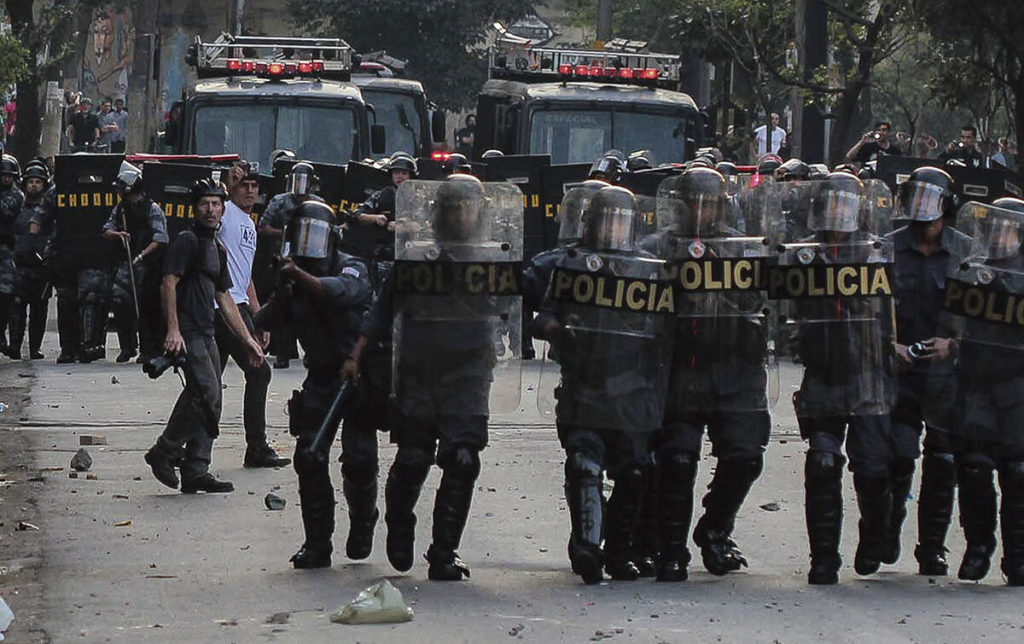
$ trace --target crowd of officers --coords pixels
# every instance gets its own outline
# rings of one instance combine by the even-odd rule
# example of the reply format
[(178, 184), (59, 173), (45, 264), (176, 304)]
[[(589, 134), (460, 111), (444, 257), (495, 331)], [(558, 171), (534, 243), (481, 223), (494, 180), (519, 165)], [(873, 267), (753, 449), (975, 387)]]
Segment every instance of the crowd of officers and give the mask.
[[(483, 183), (461, 166), (441, 182), (416, 181), (417, 160), (397, 152), (388, 164), (392, 182), (350, 213), (337, 213), (318, 196), (314, 167), (298, 161), (289, 175), (287, 192), (272, 199), (259, 221), (259, 232), (281, 236), (277, 286), (266, 303), (236, 295), (252, 272), (231, 267), (231, 243), (221, 232), (231, 208), (250, 215), (258, 183), (243, 165), (228, 173), (227, 187), (208, 179), (192, 186), (193, 227), (168, 240), (162, 213), (143, 192), (136, 169), (126, 163), (117, 181), (121, 198), (102, 234), (122, 239), (132, 259), (117, 270), (117, 284), (138, 293), (138, 333), (146, 360), (165, 355), (182, 366), (186, 384), (165, 430), (145, 459), (162, 483), (187, 493), (231, 491), (207, 472), (221, 407), (220, 375), (227, 360), (221, 335), (234, 338), (233, 358), (246, 372), (246, 433), (263, 423), (246, 455), (247, 466), (287, 464), (265, 445), (266, 384), (266, 331), (288, 332), (302, 345), (307, 376), (287, 404), (306, 540), (291, 561), (297, 569), (331, 565), (335, 502), (328, 452), (341, 426), (343, 492), (350, 516), (346, 556), (368, 558), (379, 513), (377, 431), (388, 431), (398, 450), (384, 490), (387, 559), (400, 572), (414, 566), (415, 507), (431, 465), (443, 470), (434, 501), (428, 578), (458, 581), (471, 573), (457, 553), (488, 439), (488, 418), (504, 384), (501, 374), (535, 338), (558, 382), (549, 403), (565, 455), (565, 495), (570, 517), (568, 552), (573, 570), (587, 583), (653, 577), (666, 582), (687, 580), (691, 534), (708, 572), (722, 576), (748, 565), (732, 536), (737, 513), (763, 470), (782, 358), (803, 365), (803, 380), (793, 399), (801, 435), (806, 441), (805, 506), (812, 584), (835, 584), (839, 580), (843, 468), (851, 469), (860, 517), (854, 571), (865, 576), (897, 561), (914, 471), (921, 461), (916, 557), (922, 575), (948, 575), (945, 543), (956, 496), (967, 545), (957, 576), (970, 581), (985, 578), (996, 546), (997, 513), (1003, 539), (1002, 571), (1009, 585), (1024, 585), (1024, 431), (1018, 422), (1024, 365), (1016, 299), (1024, 294), (1024, 201), (1007, 197), (989, 205), (958, 203), (952, 178), (939, 167), (918, 168), (898, 189), (895, 227), (856, 167), (818, 171), (795, 159), (745, 176), (710, 152), (668, 174), (651, 201), (617, 185), (622, 172), (647, 169), (644, 156), (603, 155), (584, 182), (568, 190), (559, 209), (559, 247), (522, 259), (522, 198), (511, 184)], [(38, 358), (37, 312), (45, 316), (43, 264), (29, 256), (53, 230), (44, 195), (49, 175), (35, 161), (22, 173), (3, 158), (0, 319), (10, 319), (9, 356), (18, 357), (26, 307), (32, 312), (30, 352)], [(102, 352), (101, 310), (79, 301), (82, 360)], [(694, 488), (705, 431), (717, 464), (693, 532)], [(359, 225), (378, 230), (377, 245), (363, 258), (339, 251), (344, 232)], [(120, 362), (136, 351), (131, 337), (122, 337)], [(970, 298), (993, 302), (980, 316)], [(471, 275), (492, 276), (481, 288)], [(606, 500), (604, 477), (615, 482)]]

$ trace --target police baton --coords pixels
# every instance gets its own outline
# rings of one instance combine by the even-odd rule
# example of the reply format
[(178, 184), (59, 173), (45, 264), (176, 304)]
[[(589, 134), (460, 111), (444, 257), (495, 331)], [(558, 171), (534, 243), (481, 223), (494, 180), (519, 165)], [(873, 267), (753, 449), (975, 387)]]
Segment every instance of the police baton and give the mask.
[(339, 389), (324, 419), (312, 441), (305, 451), (307, 455), (313, 458), (321, 459), (320, 453), (329, 437), (333, 435), (335, 426), (343, 417), (346, 406), (355, 393), (355, 384), (345, 379)]
[[(126, 237), (121, 237), (122, 243), (125, 249), (128, 263), (128, 270), (135, 314), (137, 322), (139, 319), (139, 308), (136, 284), (134, 273), (134, 265), (130, 245)], [(126, 215), (123, 207), (121, 210), (122, 226), (127, 233), (127, 226)]]

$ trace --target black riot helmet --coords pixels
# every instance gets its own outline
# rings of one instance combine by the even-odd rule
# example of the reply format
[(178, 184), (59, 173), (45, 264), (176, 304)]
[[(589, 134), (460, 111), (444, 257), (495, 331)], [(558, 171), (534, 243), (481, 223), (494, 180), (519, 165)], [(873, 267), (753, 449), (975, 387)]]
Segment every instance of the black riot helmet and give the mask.
[(486, 159), (499, 158), (504, 156), (504, 154), (501, 150), (492, 148), (487, 150), (481, 155), (481, 159)]
[(634, 194), (628, 189), (618, 186), (607, 186), (593, 195), (583, 214), (581, 225), (582, 231), (582, 245), (591, 251), (622, 251), (629, 252), (635, 249), (637, 214)]
[(621, 177), (623, 162), (619, 157), (611, 154), (606, 154), (595, 161), (589, 171), (588, 178), (604, 180), (613, 183), (617, 182)]
[(642, 149), (644, 150), (637, 150), (629, 154), (626, 163), (626, 168), (628, 172), (635, 172), (641, 170), (649, 169), (654, 167), (653, 155), (650, 150)]
[(954, 180), (945, 170), (935, 167), (927, 166), (915, 169), (905, 182), (899, 185), (897, 192), (897, 210), (893, 217), (915, 221), (933, 221), (942, 217), (954, 215), (957, 207), (954, 190)]
[(472, 167), (467, 157), (460, 153), (452, 153), (442, 163), (442, 171), (444, 175), (459, 174), (471, 174)]
[(856, 175), (843, 171), (837, 171), (831, 173), (821, 182), (815, 195), (808, 221), (808, 227), (817, 232), (829, 232), (850, 233), (860, 230), (864, 190), (863, 182)]
[(42, 180), (44, 190), (48, 187), (50, 180), (50, 174), (48, 168), (44, 165), (30, 162), (22, 174), (22, 188), (24, 189), (28, 179), (35, 178)]
[(692, 167), (673, 179), (668, 187), (669, 191), (670, 204), (659, 224), (672, 227), (679, 234), (687, 236), (708, 234), (723, 219), (729, 200), (727, 182), (724, 176), (716, 170), (703, 167)]
[(131, 193), (137, 193), (143, 191), (142, 170), (127, 161), (122, 161), (115, 182), (115, 187), (126, 194)]
[(734, 162), (727, 161), (722, 161), (716, 164), (715, 169), (725, 177), (738, 176), (738, 169)]
[(10, 176), (14, 176), (16, 180), (21, 175), (21, 170), (19, 162), (13, 155), (7, 154), (3, 154), (0, 163), (0, 175)]
[(389, 172), (395, 170), (403, 170), (409, 173), (410, 178), (415, 178), (418, 172), (418, 168), (416, 160), (409, 154), (405, 152), (397, 151), (391, 155), (387, 167)]
[(581, 223), (582, 216), (593, 196), (599, 191), (609, 185), (606, 181), (590, 179), (566, 192), (558, 211), (558, 219), (559, 223), (558, 240), (559, 246), (565, 247), (580, 242), (582, 237)]
[(287, 180), (286, 191), (299, 196), (306, 197), (317, 190), (319, 179), (314, 168), (309, 162), (303, 161), (298, 161), (291, 169), (288, 175)]
[(436, 241), (441, 245), (448, 244), (461, 245), (485, 242), (490, 236), (489, 224), (482, 211), (485, 195), (483, 183), (476, 177), (468, 174), (453, 174), (440, 185), (437, 191), (434, 212), (434, 228)]
[(271, 170), (276, 165), (277, 161), (282, 159), (289, 160), (297, 160), (295, 152), (289, 149), (276, 149), (270, 154)]
[(810, 175), (810, 167), (800, 159), (794, 158), (783, 163), (776, 171), (776, 176), (779, 181), (803, 181), (808, 179)]
[(761, 175), (772, 175), (776, 169), (780, 167), (782, 163), (780, 159), (771, 155), (770, 157), (764, 159), (757, 165), (757, 173)]
[(322, 202), (312, 200), (301, 203), (294, 211), (284, 231), (281, 256), (293, 259), (304, 270), (317, 275), (324, 275), (333, 253), (335, 232), (332, 224), (334, 213), (330, 206)]
[(197, 204), (201, 198), (210, 196), (217, 197), (223, 202), (227, 197), (223, 184), (209, 177), (197, 181), (189, 188), (189, 196), (193, 206)]

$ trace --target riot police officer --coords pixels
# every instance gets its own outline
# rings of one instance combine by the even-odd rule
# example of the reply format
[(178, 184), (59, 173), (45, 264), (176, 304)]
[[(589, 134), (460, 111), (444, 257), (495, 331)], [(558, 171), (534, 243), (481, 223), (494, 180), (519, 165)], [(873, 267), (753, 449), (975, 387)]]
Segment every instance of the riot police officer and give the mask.
[(24, 196), (17, 184), (22, 170), (16, 158), (5, 153), (0, 162), (0, 350), (7, 353), (6, 330), (15, 295), (17, 279), (17, 270), (14, 259), (15, 251), (15, 225), (24, 203)]
[(382, 281), (394, 256), (395, 200), (396, 192), (405, 181), (416, 178), (418, 169), (416, 160), (409, 154), (401, 151), (397, 151), (391, 155), (387, 167), (392, 184), (374, 192), (348, 215), (346, 220), (349, 226), (372, 226), (376, 232), (373, 253), (368, 258), (371, 262), (371, 275), (375, 290), (379, 290)]
[[(511, 393), (518, 404), (517, 384), (506, 390), (517, 378), (498, 378), (495, 337), (507, 347), (502, 365), (517, 369), (519, 361), (512, 359), (520, 347), (520, 296), (514, 267), (503, 262), (521, 260), (522, 195), (514, 185), (506, 183), (483, 184), (474, 176), (457, 174), (441, 182), (407, 182), (398, 193), (396, 245), (396, 262), (363, 329), (369, 339), (382, 338), (395, 326), (393, 387), (396, 417), (390, 437), (399, 447), (386, 484), (387, 556), (393, 567), (403, 572), (413, 565), (416, 517), (414, 509), (430, 467), (435, 461), (443, 472), (434, 502), (432, 542), (426, 554), (430, 580), (453, 581), (468, 577), (471, 571), (456, 553), (465, 527), (480, 466), (480, 453), (488, 443), (488, 419), (499, 393)], [(505, 279), (478, 289), (468, 289), (472, 266), (498, 271)], [(423, 268), (449, 277), (416, 286), (411, 277)]]
[[(634, 560), (633, 541), (651, 463), (651, 440), (662, 420), (667, 368), (662, 357), (671, 346), (669, 316), (610, 303), (602, 305), (585, 297), (586, 292), (594, 293), (594, 281), (616, 282), (607, 292), (623, 288), (635, 292), (645, 284), (647, 297), (659, 299), (653, 278), (660, 275), (661, 264), (636, 248), (637, 209), (633, 193), (624, 188), (609, 185), (592, 196), (583, 215), (581, 243), (566, 252), (554, 271), (546, 301), (534, 324), (539, 338), (549, 341), (561, 374), (555, 410), (559, 437), (565, 453), (565, 492), (571, 520), (570, 558), (573, 570), (588, 584), (599, 583), (605, 570), (615, 580), (635, 580), (641, 573)], [(616, 483), (604, 513), (601, 480), (603, 470)], [(573, 288), (575, 282), (588, 282), (592, 288)]]
[(617, 184), (623, 172), (624, 161), (617, 155), (611, 153), (607, 153), (593, 162), (588, 175), (588, 179), (595, 179), (605, 181), (611, 184)]
[(160, 354), (159, 332), (160, 327), (159, 274), (164, 249), (169, 241), (165, 213), (146, 193), (142, 178), (142, 170), (125, 161), (120, 168), (116, 184), (120, 201), (115, 207), (103, 228), (104, 238), (120, 241), (132, 259), (119, 262), (114, 277), (112, 307), (118, 326), (120, 352), (115, 361), (124, 363), (135, 356), (140, 348), (142, 361)]
[[(751, 212), (745, 217), (730, 207), (726, 178), (713, 169), (697, 167), (663, 181), (658, 192), (658, 233), (645, 241), (645, 248), (669, 263), (668, 273), (683, 290), (676, 302), (678, 318), (664, 423), (658, 446), (659, 501), (662, 552), (657, 575), (660, 581), (685, 581), (690, 555), (686, 545), (693, 505), (693, 489), (705, 426), (718, 464), (703, 503), (705, 510), (694, 531), (694, 540), (700, 548), (706, 569), (720, 576), (748, 565), (731, 536), (737, 512), (763, 468), (763, 455), (770, 433), (768, 389), (768, 316), (762, 286), (753, 279), (723, 281), (722, 290), (705, 290), (687, 283), (696, 269), (709, 273), (743, 269), (749, 279), (760, 267), (757, 258), (766, 254), (767, 212)], [(741, 217), (748, 228), (743, 234), (735, 226)], [(743, 200), (750, 205), (764, 202)]]
[[(1002, 570), (1009, 586), (1024, 586), (1024, 430), (1021, 425), (1024, 403), (1024, 318), (1009, 302), (1019, 301), (1024, 292), (1024, 258), (1021, 251), (1024, 234), (1024, 200), (1003, 197), (988, 205), (970, 201), (959, 209), (955, 226), (973, 239), (971, 249), (962, 262), (949, 267), (943, 304), (950, 345), (949, 356), (954, 359), (957, 420), (954, 431), (954, 447), (959, 489), (960, 520), (967, 544), (958, 573), (959, 579), (977, 581), (986, 577), (996, 545), (997, 506), (1003, 542)], [(992, 472), (997, 472), (1001, 499), (998, 507)]]
[[(305, 350), (307, 374), (300, 391), (295, 391), (288, 403), (290, 432), (297, 438), (293, 463), (298, 478), (305, 542), (291, 560), (296, 569), (330, 567), (334, 526), (334, 490), (330, 479), (328, 455), (341, 416), (328, 417), (332, 404), (343, 383), (342, 367), (352, 352), (358, 335), (360, 322), (373, 296), (364, 261), (335, 250), (332, 209), (324, 203), (306, 201), (296, 208), (286, 224), (279, 285), (257, 317), (258, 326), (288, 324)], [(317, 439), (318, 430), (326, 424), (327, 434)], [(373, 467), (377, 467), (375, 435), (374, 440)], [(376, 520), (375, 504), (371, 512)]]
[(956, 215), (952, 178), (943, 170), (931, 166), (916, 169), (899, 188), (899, 205), (894, 217), (909, 223), (886, 236), (895, 246), (894, 287), (897, 328), (896, 353), (899, 368), (897, 400), (891, 416), (895, 457), (892, 470), (893, 498), (890, 535), (884, 564), (896, 563), (900, 552), (900, 530), (907, 513), (906, 502), (912, 483), (916, 459), (921, 456), (920, 437), (924, 427), (924, 454), (921, 464), (921, 485), (918, 500), (918, 544), (915, 551), (920, 573), (926, 575), (945, 575), (947, 571), (945, 540), (951, 517), (956, 483), (956, 471), (948, 427), (938, 427), (925, 423), (925, 407), (932, 406), (929, 415), (939, 418), (942, 399), (928, 397), (928, 379), (939, 377), (937, 370), (950, 354), (950, 339), (938, 337), (939, 317), (948, 264), (959, 263), (969, 249), (970, 238), (945, 223)]
[[(41, 359), (43, 355), (40, 350), (45, 331), (50, 293), (50, 271), (47, 263), (50, 242), (53, 235), (53, 220), (45, 215), (44, 195), (49, 186), (50, 174), (45, 164), (34, 161), (27, 165), (23, 174), (22, 185), (25, 197), (24, 205), (15, 225), (15, 234), (17, 241), (17, 255), (18, 278), (13, 311), (10, 320), (10, 343), (7, 355), (13, 359), (20, 359), (25, 330), (29, 327), (29, 354), (31, 359)], [(32, 222), (44, 220), (48, 223), (47, 228), (38, 228), (33, 232)]]
[[(858, 575), (875, 573), (885, 557), (893, 501), (889, 476), (892, 462), (889, 415), (895, 394), (890, 266), (893, 248), (874, 233), (864, 215), (863, 184), (855, 175), (835, 171), (820, 183), (809, 211), (788, 220), (787, 242), (780, 246), (781, 254), (768, 279), (769, 296), (785, 300), (789, 311), (780, 327), (780, 346), (795, 340), (797, 354), (805, 368), (801, 384), (793, 399), (801, 435), (808, 443), (805, 466), (805, 508), (811, 559), (808, 581), (812, 584), (836, 584), (841, 563), (839, 548), (842, 523), (842, 475), (844, 442), (860, 510), (860, 537), (854, 563)], [(851, 271), (864, 279), (849, 281)]]

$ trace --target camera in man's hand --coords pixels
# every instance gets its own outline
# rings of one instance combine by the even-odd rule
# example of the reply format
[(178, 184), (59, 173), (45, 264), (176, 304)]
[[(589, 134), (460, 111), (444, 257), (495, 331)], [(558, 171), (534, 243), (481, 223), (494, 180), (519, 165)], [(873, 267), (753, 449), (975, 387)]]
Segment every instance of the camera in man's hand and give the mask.
[(184, 351), (176, 355), (172, 355), (166, 354), (150, 359), (143, 363), (143, 371), (152, 379), (157, 379), (166, 372), (170, 367), (176, 370), (185, 366), (187, 361), (186, 355)]
[(916, 342), (908, 347), (907, 352), (911, 358), (915, 359), (915, 360), (923, 358), (926, 351), (925, 345), (921, 342)]

